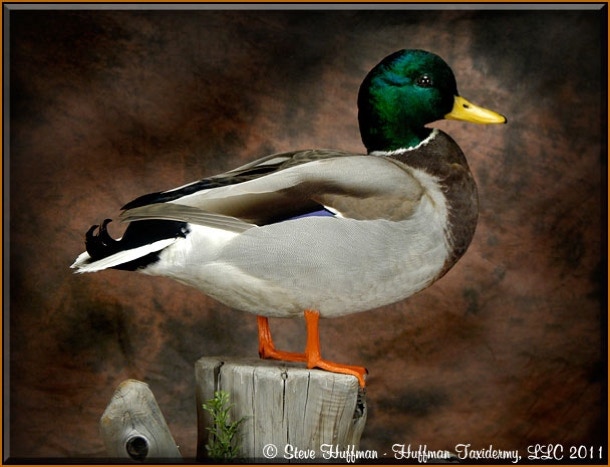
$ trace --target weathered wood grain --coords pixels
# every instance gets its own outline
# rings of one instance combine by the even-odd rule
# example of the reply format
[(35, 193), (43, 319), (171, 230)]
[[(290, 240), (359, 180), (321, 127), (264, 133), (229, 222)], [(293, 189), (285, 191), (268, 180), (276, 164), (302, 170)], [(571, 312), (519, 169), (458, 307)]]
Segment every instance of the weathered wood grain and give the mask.
[(100, 420), (101, 432), (109, 457), (126, 458), (138, 461), (157, 459), (180, 458), (181, 454), (171, 434), (153, 394), (146, 383), (134, 380), (126, 380), (120, 384)]

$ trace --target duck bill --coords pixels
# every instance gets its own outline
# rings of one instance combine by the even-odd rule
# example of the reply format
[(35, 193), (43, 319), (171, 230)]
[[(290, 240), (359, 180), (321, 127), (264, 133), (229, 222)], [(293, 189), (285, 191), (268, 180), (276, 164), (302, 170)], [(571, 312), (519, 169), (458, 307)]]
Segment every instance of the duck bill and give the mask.
[(494, 111), (477, 106), (460, 96), (455, 96), (454, 105), (450, 113), (446, 114), (444, 118), (455, 120), (484, 124), (506, 123), (507, 121), (506, 117)]

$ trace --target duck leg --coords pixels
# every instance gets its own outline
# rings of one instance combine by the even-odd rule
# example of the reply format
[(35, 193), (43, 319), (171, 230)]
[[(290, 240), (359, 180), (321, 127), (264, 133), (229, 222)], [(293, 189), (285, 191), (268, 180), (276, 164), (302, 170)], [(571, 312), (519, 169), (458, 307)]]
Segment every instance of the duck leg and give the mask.
[(305, 354), (301, 353), (282, 351), (276, 350), (272, 338), (267, 317), (257, 316), (259, 344), (259, 354), (260, 358), (299, 362), (306, 362), (307, 360)]
[(358, 380), (361, 388), (365, 388), (365, 376), (368, 372), (364, 367), (341, 364), (324, 360), (321, 356), (319, 334), (319, 312), (312, 310), (304, 310), (307, 330), (307, 340), (305, 352), (306, 360), (308, 368), (318, 368), (336, 373), (346, 374), (355, 376)]
[(307, 338), (305, 353), (300, 353), (281, 351), (276, 350), (272, 339), (267, 317), (257, 316), (258, 331), (259, 339), (259, 357), (286, 361), (303, 362), (307, 363), (307, 368), (319, 368), (330, 372), (353, 375), (357, 378), (361, 387), (365, 388), (365, 382), (364, 377), (367, 371), (364, 367), (345, 365), (332, 362), (322, 359), (320, 350), (319, 329), (319, 312), (312, 310), (306, 310), (304, 313), (306, 322)]

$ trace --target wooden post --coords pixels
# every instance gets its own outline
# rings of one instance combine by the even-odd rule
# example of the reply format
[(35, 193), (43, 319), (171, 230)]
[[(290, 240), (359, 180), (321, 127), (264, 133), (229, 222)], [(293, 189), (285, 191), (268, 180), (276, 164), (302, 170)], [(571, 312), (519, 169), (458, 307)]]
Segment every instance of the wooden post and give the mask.
[(137, 461), (144, 461), (182, 458), (155, 399), (147, 384), (134, 380), (126, 380), (119, 385), (101, 418), (100, 423), (101, 432), (109, 457), (118, 458), (124, 458)]
[(198, 438), (197, 455), (199, 460), (207, 458), (205, 446), (208, 441), (211, 422), (209, 415), (202, 407), (203, 403), (213, 398), (215, 391), (222, 390), (228, 393), (232, 404), (231, 421), (246, 418), (240, 426), (238, 441), (240, 449), (240, 458), (262, 461), (280, 460), (328, 459), (335, 453), (358, 450), (360, 438), (366, 422), (367, 412), (364, 394), (355, 377), (318, 370), (308, 370), (303, 365), (256, 359), (243, 359), (212, 357), (203, 357), (195, 364), (198, 425)]

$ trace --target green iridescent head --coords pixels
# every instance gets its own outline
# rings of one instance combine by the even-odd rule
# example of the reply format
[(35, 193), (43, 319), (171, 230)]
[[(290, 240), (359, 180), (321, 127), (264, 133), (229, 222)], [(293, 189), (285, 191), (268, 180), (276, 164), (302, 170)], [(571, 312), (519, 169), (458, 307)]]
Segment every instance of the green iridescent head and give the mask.
[(361, 85), (358, 100), (360, 129), (363, 141), (369, 152), (378, 151), (388, 151), (416, 146), (430, 134), (430, 130), (424, 125), (444, 118), (451, 118), (482, 123), (502, 123), (507, 120), (499, 114), (475, 106), (459, 96), (454, 75), (450, 67), (437, 55), (421, 50), (401, 50), (388, 56), (370, 71)]

